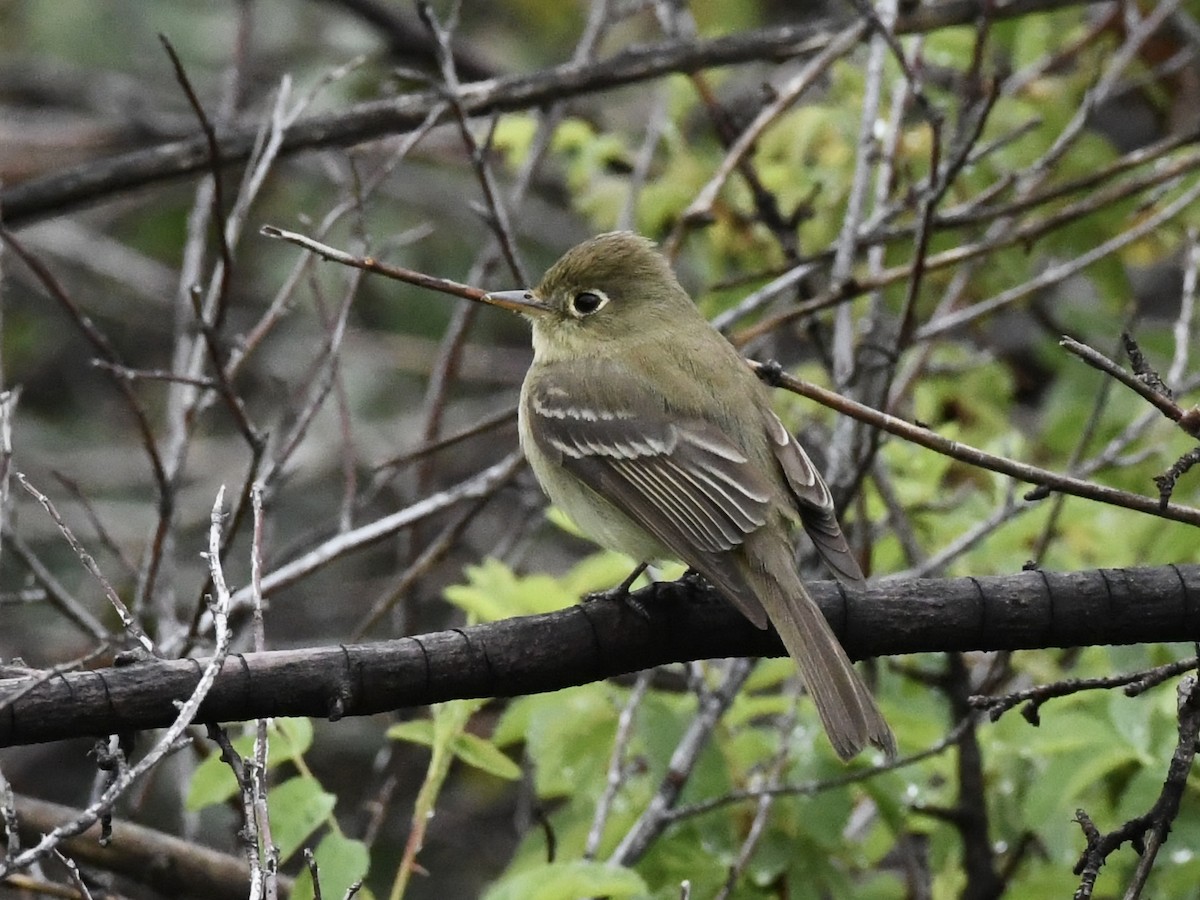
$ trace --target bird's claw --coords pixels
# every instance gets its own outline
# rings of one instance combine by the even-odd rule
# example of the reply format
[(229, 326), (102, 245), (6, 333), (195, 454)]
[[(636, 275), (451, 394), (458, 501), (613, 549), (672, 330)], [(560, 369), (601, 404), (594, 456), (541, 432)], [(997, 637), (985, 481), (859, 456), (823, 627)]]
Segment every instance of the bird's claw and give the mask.
[(584, 601), (593, 601), (620, 602), (640, 617), (649, 620), (649, 613), (645, 607), (631, 592), (631, 586), (647, 567), (643, 564), (635, 568), (631, 574), (618, 585), (610, 589), (588, 593), (584, 597)]

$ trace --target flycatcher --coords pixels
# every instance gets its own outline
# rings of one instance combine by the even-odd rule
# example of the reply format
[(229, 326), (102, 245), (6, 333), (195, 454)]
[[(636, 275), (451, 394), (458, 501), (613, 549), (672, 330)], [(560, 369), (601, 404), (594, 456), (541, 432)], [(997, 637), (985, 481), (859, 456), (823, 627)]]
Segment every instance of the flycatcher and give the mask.
[(795, 570), (788, 527), (799, 518), (826, 563), (843, 580), (861, 583), (863, 576), (836, 519), (830, 492), (808, 457), (771, 408), (769, 394), (734, 349), (702, 316), (651, 241), (627, 231), (598, 235), (568, 251), (532, 290), (489, 293), (484, 301), (524, 315), (531, 321), (534, 359), (522, 386), (519, 409), (519, 437), (533, 472), (551, 500), (597, 542), (639, 560), (676, 559), (699, 571), (760, 629), (773, 624), (801, 673), (835, 751), (846, 760), (870, 742), (894, 755), (895, 741), (887, 724)]

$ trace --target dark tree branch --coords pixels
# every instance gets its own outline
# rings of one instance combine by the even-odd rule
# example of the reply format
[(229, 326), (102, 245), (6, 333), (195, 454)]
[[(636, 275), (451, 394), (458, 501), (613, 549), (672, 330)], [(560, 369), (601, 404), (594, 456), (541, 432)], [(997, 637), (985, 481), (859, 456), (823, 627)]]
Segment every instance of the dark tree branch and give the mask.
[[(437, 61), (429, 40), (427, 30), (407, 12), (407, 4), (392, 4), (379, 0), (322, 0), (326, 5), (340, 6), (371, 26), (387, 44), (389, 55), (406, 64), (411, 64), (414, 58), (433, 68), (437, 67)], [(473, 80), (490, 78), (496, 74), (493, 67), (468, 46), (455, 46), (452, 51), (455, 68), (463, 77)]]
[(1190, 676), (1181, 682), (1178, 692), (1178, 742), (1169, 765), (1166, 779), (1159, 797), (1147, 812), (1129, 820), (1113, 831), (1102, 835), (1083, 808), (1077, 811), (1076, 819), (1085, 834), (1086, 846), (1074, 870), (1082, 879), (1074, 895), (1077, 900), (1087, 900), (1092, 897), (1098, 873), (1108, 857), (1128, 841), (1141, 858), (1133, 881), (1125, 897), (1138, 897), (1160, 848), (1166, 841), (1183, 798), (1197, 749), (1197, 737), (1200, 732), (1200, 689), (1195, 678)]
[(970, 722), (957, 746), (957, 779), (959, 791), (951, 820), (963, 844), (963, 859), (967, 882), (960, 896), (965, 900), (995, 900), (1003, 895), (1005, 886), (997, 870), (996, 858), (989, 834), (989, 816), (983, 758), (974, 721), (971, 717), (970, 694), (970, 675), (961, 653), (950, 653), (947, 658), (945, 688), (954, 720)]
[[(556, 612), (377, 643), (245, 654), (227, 659), (196, 721), (242, 720), (266, 716), (318, 716), (364, 715), (464, 697), (505, 697), (550, 691), (682, 660), (784, 654), (775, 633), (758, 630), (712, 592), (686, 582), (653, 585), (634, 594), (646, 611), (644, 617), (621, 603), (594, 601)], [(1023, 649), (1194, 640), (1200, 638), (1200, 565), (1058, 573), (1031, 571), (1009, 576), (877, 582), (854, 596), (832, 581), (813, 583), (809, 588), (853, 658), (932, 651)], [(176, 715), (175, 701), (195, 688), (204, 660), (183, 659), (64, 674), (27, 690), (29, 678), (0, 680), (0, 747), (162, 726)]]
[[(679, 40), (628, 49), (596, 64), (584, 65), (570, 62), (526, 75), (516, 75), (463, 85), (460, 100), (465, 113), (475, 115), (534, 108), (563, 99), (607, 90), (677, 72), (690, 72), (753, 61), (785, 59), (819, 52), (846, 24), (843, 20), (771, 27), (707, 40)], [(206, 139), (200, 136), (91, 162), (62, 173), (26, 181), (0, 191), (0, 209), (11, 228), (107, 198), (121, 191), (207, 170), (212, 155)], [(345, 112), (311, 117), (288, 129), (280, 151), (282, 155), (324, 147), (344, 147), (416, 128), (445, 98), (435, 89), (361, 104)], [(934, 4), (917, 6), (897, 18), (895, 34), (922, 33), (952, 26), (974, 24), (982, 18), (1000, 20), (1100, 2), (1094, 0), (947, 0)], [(226, 165), (246, 162), (251, 152), (260, 123), (256, 121), (219, 131), (220, 158)]]
[[(167, 896), (221, 900), (242, 900), (247, 894), (250, 874), (246, 861), (152, 829), (119, 821), (113, 823), (112, 840), (105, 846), (98, 841), (99, 826), (64, 840), (59, 848), (78, 862), (92, 868), (136, 878), (138, 882)], [(21, 840), (33, 844), (47, 833), (78, 818), (81, 810), (18, 795), (15, 804)], [(290, 893), (291, 879), (281, 877), (285, 894)]]

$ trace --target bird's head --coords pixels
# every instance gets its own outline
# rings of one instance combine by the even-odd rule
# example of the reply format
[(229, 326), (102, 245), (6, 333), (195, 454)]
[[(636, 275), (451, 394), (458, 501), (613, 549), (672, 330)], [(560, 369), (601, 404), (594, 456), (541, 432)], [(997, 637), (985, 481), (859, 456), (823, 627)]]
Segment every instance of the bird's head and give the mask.
[(631, 344), (648, 338), (669, 339), (672, 329), (698, 315), (693, 304), (675, 277), (669, 265), (650, 240), (630, 232), (614, 232), (598, 235), (570, 249), (550, 268), (535, 289), (495, 292), (483, 296), (485, 302), (522, 314), (532, 322), (535, 356), (546, 361), (612, 353), (615, 346)]

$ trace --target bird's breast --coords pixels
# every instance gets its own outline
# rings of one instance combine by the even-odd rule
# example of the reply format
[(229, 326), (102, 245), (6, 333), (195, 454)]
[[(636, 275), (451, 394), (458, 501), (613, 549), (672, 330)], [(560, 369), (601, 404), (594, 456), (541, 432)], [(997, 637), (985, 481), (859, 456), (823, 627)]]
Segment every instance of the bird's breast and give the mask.
[(566, 514), (585, 536), (608, 549), (623, 553), (639, 561), (673, 560), (676, 556), (608, 500), (588, 487), (563, 467), (556, 458), (543, 451), (531, 431), (530, 399), (527, 378), (518, 409), (518, 426), (520, 443), (534, 475), (551, 502)]

